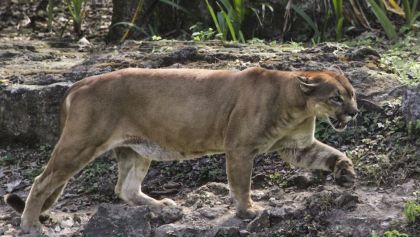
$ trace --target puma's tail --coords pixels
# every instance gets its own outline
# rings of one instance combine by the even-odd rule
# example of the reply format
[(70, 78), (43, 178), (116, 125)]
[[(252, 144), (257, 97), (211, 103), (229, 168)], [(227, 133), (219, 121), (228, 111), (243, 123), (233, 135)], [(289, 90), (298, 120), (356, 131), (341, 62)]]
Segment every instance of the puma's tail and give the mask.
[(11, 193), (4, 195), (4, 199), (5, 203), (12, 207), (13, 209), (19, 213), (23, 213), (25, 206), (25, 202), (22, 198), (15, 194)]

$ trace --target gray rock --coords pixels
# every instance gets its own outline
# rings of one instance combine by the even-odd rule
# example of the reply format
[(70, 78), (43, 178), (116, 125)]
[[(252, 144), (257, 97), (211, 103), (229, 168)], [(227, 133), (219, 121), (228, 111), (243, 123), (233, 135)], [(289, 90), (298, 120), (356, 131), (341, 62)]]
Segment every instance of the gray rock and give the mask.
[(0, 90), (0, 132), (0, 144), (9, 144), (19, 142), (31, 144), (40, 143), (54, 144), (57, 139), (58, 131), (58, 119), (59, 107), (63, 96), (66, 90), (70, 87), (71, 83), (57, 83), (46, 86), (26, 85), (12, 85)]
[(204, 228), (196, 226), (187, 226), (180, 224), (167, 224), (159, 227), (155, 230), (155, 237), (189, 237), (202, 236), (206, 236), (207, 228)]
[(407, 122), (407, 123), (411, 123), (415, 126), (418, 122), (420, 125), (420, 83), (416, 86), (407, 88), (407, 89), (403, 97), (402, 106), (403, 115)]
[(240, 237), (241, 235), (238, 227), (221, 227), (217, 232), (215, 235), (215, 237)]
[(98, 207), (98, 211), (94, 214), (85, 227), (83, 232), (83, 236), (90, 237), (99, 236), (103, 237), (110, 236), (142, 236), (146, 237), (151, 236), (151, 227), (150, 223), (151, 215), (150, 210), (146, 207), (142, 206), (136, 207), (129, 207), (124, 205), (102, 204)]
[(359, 202), (359, 197), (355, 194), (344, 192), (334, 200), (334, 204), (339, 208), (347, 210), (352, 209), (354, 209)]
[(197, 212), (198, 212), (203, 216), (209, 219), (214, 219), (217, 217), (222, 215), (227, 212), (227, 209), (223, 207), (211, 207), (213, 208), (208, 207), (204, 207), (197, 210)]
[(262, 230), (270, 227), (270, 216), (268, 212), (266, 210), (261, 213), (247, 225), (247, 230), (250, 232), (258, 232), (262, 231)]

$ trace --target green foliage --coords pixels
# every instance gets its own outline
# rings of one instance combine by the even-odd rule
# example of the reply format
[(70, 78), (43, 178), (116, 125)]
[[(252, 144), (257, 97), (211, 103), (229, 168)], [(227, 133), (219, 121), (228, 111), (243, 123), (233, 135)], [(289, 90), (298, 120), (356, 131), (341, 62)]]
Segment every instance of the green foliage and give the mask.
[(107, 173), (110, 168), (109, 164), (105, 161), (102, 159), (98, 159), (93, 162), (86, 168), (84, 172), (87, 176), (92, 178), (101, 176)]
[(343, 34), (343, 25), (344, 21), (343, 10), (343, 0), (333, 0), (334, 11), (335, 15), (336, 24), (335, 27), (336, 35), (336, 39), (339, 40), (342, 38)]
[(34, 167), (34, 168), (27, 170), (26, 171), (24, 174), (25, 178), (30, 179), (28, 180), (32, 180), (36, 177), (42, 173), (43, 169), (41, 168)]
[(390, 21), (386, 14), (386, 13), (385, 9), (377, 4), (375, 0), (367, 0), (371, 6), (372, 8), (372, 10), (376, 16), (379, 22), (382, 26), (386, 34), (389, 39), (393, 39), (397, 38), (397, 32), (396, 32), (394, 24)]
[(405, 14), (406, 24), (407, 27), (411, 27), (415, 22), (420, 15), (420, 12), (417, 10), (418, 0), (414, 0), (412, 1), (412, 5), (410, 7), (410, 1), (408, 0), (403, 0), (403, 9)]
[(53, 12), (54, 4), (54, 0), (48, 0), (47, 10), (48, 22), (48, 30), (51, 31), (52, 29)]
[(153, 35), (151, 39), (153, 40), (151, 41), (157, 41), (162, 40), (162, 37), (158, 35)]
[[(325, 33), (327, 29), (328, 23), (328, 21), (331, 15), (331, 12), (328, 8), (324, 21), (320, 28), (315, 20), (314, 20), (302, 10), (299, 6), (295, 5), (292, 4), (291, 6), (294, 11), (299, 15), (301, 16), (314, 32), (314, 36), (312, 38), (312, 42), (313, 44), (317, 44), (325, 40)], [(342, 32), (342, 22), (341, 24), (341, 32)], [(340, 28), (340, 27), (336, 27), (339, 28)]]
[(318, 43), (321, 41), (321, 36), (320, 31), (316, 22), (302, 10), (299, 6), (292, 4), (291, 6), (294, 11), (303, 18), (310, 27), (314, 32), (314, 36), (313, 39), (315, 39), (315, 42)]
[(233, 0), (233, 5), (230, 0), (219, 0), (216, 2), (219, 8), (219, 12), (215, 12), (208, 0), (206, 2), (209, 12), (218, 32), (218, 36), (224, 41), (230, 39), (236, 42), (241, 41), (239, 42), (245, 43), (245, 39), (241, 30), (241, 26), (244, 19), (245, 13), (245, 0)]
[(408, 201), (410, 202), (406, 202), (404, 206), (404, 210), (403, 212), (405, 219), (408, 222), (406, 223), (412, 224), (416, 223), (416, 221), (420, 220), (420, 204), (415, 201)]
[(420, 65), (416, 59), (412, 59), (409, 55), (420, 53), (420, 48), (417, 46), (419, 42), (418, 34), (412, 33), (408, 33), (405, 37), (389, 47), (382, 55), (380, 59), (380, 64), (385, 70), (390, 71), (398, 75), (402, 83), (414, 85), (415, 84), (420, 83)]
[(384, 232), (383, 236), (388, 237), (408, 237), (408, 235), (404, 233), (402, 233), (397, 230), (390, 230), (385, 232)]
[(0, 164), (1, 166), (8, 165), (12, 165), (17, 164), (17, 159), (16, 159), (9, 153), (4, 156), (1, 156), (0, 159)]
[(278, 172), (276, 172), (269, 175), (269, 177), (270, 181), (277, 184), (281, 184), (283, 181), (283, 174)]
[(372, 232), (371, 230), (371, 237), (378, 237), (380, 236), (376, 233), (377, 232), (373, 230)]
[(211, 28), (206, 29), (208, 30), (202, 30), (194, 31), (199, 27), (197, 24), (190, 27), (190, 30), (193, 30), (193, 32), (191, 36), (194, 41), (202, 41), (214, 39), (216, 32)]
[(66, 1), (68, 8), (73, 20), (74, 29), (75, 33), (79, 36), (81, 36), (82, 32), (81, 31), (81, 26), (85, 17), (85, 14), (86, 0), (66, 0)]

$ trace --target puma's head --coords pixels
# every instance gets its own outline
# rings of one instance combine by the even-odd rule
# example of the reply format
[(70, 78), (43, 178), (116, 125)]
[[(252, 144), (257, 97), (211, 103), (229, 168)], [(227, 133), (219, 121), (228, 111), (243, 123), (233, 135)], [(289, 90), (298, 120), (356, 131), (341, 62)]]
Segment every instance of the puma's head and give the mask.
[(326, 71), (328, 72), (307, 72), (298, 77), (300, 85), (300, 88), (306, 97), (306, 105), (309, 111), (318, 117), (325, 118), (334, 129), (338, 131), (343, 131), (346, 127), (348, 122), (356, 117), (358, 111), (356, 101), (354, 89), (347, 78), (341, 73)]

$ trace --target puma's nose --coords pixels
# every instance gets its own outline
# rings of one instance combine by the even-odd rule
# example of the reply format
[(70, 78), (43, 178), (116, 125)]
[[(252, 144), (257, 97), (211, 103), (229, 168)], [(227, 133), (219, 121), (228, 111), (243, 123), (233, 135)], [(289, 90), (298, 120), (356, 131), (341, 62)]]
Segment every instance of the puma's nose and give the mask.
[(355, 111), (348, 112), (348, 115), (352, 117), (353, 118), (355, 118), (359, 111), (357, 110), (353, 110)]

